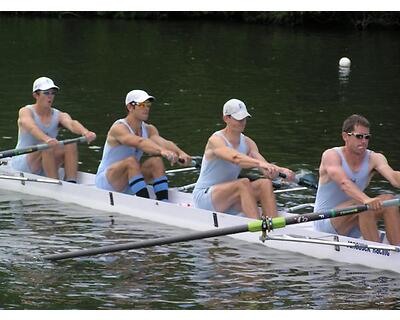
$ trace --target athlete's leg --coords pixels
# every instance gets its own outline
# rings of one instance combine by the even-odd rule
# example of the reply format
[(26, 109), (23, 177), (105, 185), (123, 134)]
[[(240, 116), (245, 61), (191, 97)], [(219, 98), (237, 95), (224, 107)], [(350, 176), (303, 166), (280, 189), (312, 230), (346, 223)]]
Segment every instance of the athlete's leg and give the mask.
[(165, 167), (161, 157), (150, 157), (143, 162), (141, 169), (144, 176), (147, 182), (151, 182), (156, 196), (157, 200), (168, 200), (168, 179), (165, 173)]
[(213, 186), (212, 191), (212, 200), (214, 208), (218, 211), (223, 212), (233, 207), (240, 208), (244, 213), (247, 217), (259, 219), (259, 214), (255, 196), (253, 194), (253, 189), (250, 181), (246, 178), (242, 178), (229, 182), (228, 182)]
[(256, 200), (260, 202), (262, 209), (263, 215), (271, 217), (277, 217), (277, 208), (275, 196), (273, 189), (272, 181), (268, 179), (257, 179), (251, 183)]
[(132, 193), (137, 195), (143, 197), (149, 198), (147, 187), (140, 169), (140, 164), (135, 157), (132, 156), (111, 165), (107, 170), (106, 176), (109, 183), (115, 190), (121, 192), (125, 190), (128, 186)]

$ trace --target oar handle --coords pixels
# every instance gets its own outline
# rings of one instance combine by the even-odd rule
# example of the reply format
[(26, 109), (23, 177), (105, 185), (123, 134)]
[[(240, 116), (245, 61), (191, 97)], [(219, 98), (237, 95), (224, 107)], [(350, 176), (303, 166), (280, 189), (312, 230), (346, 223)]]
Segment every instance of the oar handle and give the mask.
[[(382, 206), (384, 207), (399, 206), (400, 204), (400, 200), (399, 198), (395, 198), (395, 199), (386, 200), (382, 202)], [(367, 205), (368, 209), (370, 209), (369, 205), (368, 207)]]
[(59, 144), (65, 145), (73, 143), (83, 143), (88, 141), (87, 138), (88, 137), (82, 136), (80, 137), (68, 139), (62, 140), (64, 141), (59, 141)]
[[(193, 157), (191, 161), (191, 166), (197, 168), (195, 169), (199, 169), (201, 166), (201, 160), (199, 163), (196, 158), (198, 157)], [(185, 160), (181, 158), (179, 158), (178, 161), (179, 163), (184, 164), (185, 162)]]

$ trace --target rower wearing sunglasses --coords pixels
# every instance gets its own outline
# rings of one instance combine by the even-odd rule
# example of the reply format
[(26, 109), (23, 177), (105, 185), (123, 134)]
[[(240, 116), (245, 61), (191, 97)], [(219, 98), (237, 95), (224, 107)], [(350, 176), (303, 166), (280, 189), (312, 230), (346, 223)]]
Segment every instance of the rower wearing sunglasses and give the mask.
[(378, 219), (384, 219), (387, 238), (390, 243), (396, 245), (400, 245), (400, 216), (398, 206), (382, 207), (382, 201), (394, 198), (389, 194), (383, 194), (376, 197), (370, 197), (364, 191), (368, 185), (375, 171), (379, 173), (395, 187), (400, 189), (400, 172), (392, 170), (383, 154), (368, 150), (368, 144), (371, 137), (369, 121), (365, 117), (358, 115), (352, 115), (344, 121), (342, 129), (342, 137), (345, 146), (328, 149), (323, 153), (319, 170), (320, 177), (314, 212), (322, 212), (330, 209), (346, 207), (353, 205), (366, 204), (370, 206), (371, 210), (358, 214), (316, 221), (314, 223), (315, 228), (321, 231), (353, 237), (357, 238), (361, 236), (367, 240), (380, 242), (377, 224)]
[(89, 143), (96, 138), (96, 134), (85, 128), (79, 121), (72, 119), (70, 115), (53, 107), (55, 96), (58, 93), (59, 89), (50, 78), (44, 77), (40, 77), (34, 81), (32, 95), (36, 102), (34, 104), (25, 106), (19, 109), (18, 126), (18, 140), (16, 148), (18, 149), (40, 144), (46, 143), (51, 147), (45, 150), (17, 156), (13, 157), (11, 161), (11, 166), (15, 169), (25, 172), (33, 173), (57, 179), (59, 178), (58, 170), (63, 164), (65, 171), (64, 180), (76, 183), (78, 165), (78, 153), (76, 143), (65, 145), (59, 144), (57, 138), (60, 127), (64, 127), (73, 133), (84, 136)]
[[(103, 189), (131, 194), (149, 199), (147, 184), (152, 184), (157, 200), (168, 200), (168, 180), (165, 173), (165, 169), (162, 158), (167, 159), (172, 165), (178, 162), (182, 165), (187, 165), (191, 164), (191, 157), (183, 151), (174, 143), (160, 136), (157, 128), (153, 125), (146, 123), (149, 117), (150, 108), (155, 98), (142, 90), (132, 90), (126, 95), (125, 104), (127, 111), (127, 116), (114, 122), (108, 132), (103, 152), (103, 156), (96, 175), (96, 187)], [(143, 161), (142, 156), (144, 153), (150, 156)]]

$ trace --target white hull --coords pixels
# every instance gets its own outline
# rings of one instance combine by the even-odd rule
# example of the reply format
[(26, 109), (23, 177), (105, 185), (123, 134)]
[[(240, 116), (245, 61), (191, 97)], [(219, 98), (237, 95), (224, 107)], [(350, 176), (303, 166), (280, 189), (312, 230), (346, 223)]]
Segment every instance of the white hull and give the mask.
[[(94, 187), (94, 175), (80, 172), (78, 178), (79, 185), (63, 182), (59, 184), (53, 184), (34, 182), (26, 182), (4, 179), (0, 179), (0, 189), (10, 190), (27, 194), (50, 198), (64, 202), (72, 203), (106, 212), (115, 212), (178, 227), (201, 231), (209, 230), (216, 227), (216, 222), (221, 227), (247, 224), (251, 219), (219, 213), (215, 213), (205, 210), (193, 208), (191, 194), (181, 192), (172, 188), (169, 193), (171, 203), (167, 203), (149, 199), (145, 199), (120, 193), (103, 190)], [(359, 249), (344, 247), (337, 248), (331, 245), (268, 240), (263, 243), (260, 240), (260, 233), (246, 233), (231, 235), (231, 237), (249, 242), (260, 244), (270, 248), (298, 253), (320, 259), (328, 259), (344, 263), (357, 264), (369, 267), (394, 271), (400, 273), (400, 253), (388, 250), (366, 249)], [(313, 230), (312, 223), (308, 222), (275, 230), (270, 233), (271, 236), (282, 235), (288, 235), (341, 242), (344, 243), (355, 242), (361, 245), (383, 245), (373, 242), (341, 236), (336, 239), (334, 235), (323, 233)], [(3, 164), (0, 168), (0, 175), (10, 175), (19, 177), (21, 173), (17, 172)], [(26, 178), (38, 179), (43, 177), (31, 174), (23, 173)]]

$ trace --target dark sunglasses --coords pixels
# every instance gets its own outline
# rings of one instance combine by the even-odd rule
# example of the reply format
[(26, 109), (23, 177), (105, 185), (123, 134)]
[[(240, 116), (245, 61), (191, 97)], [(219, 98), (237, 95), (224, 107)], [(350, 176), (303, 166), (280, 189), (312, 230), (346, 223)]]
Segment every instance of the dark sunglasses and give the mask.
[(367, 134), (355, 133), (351, 132), (353, 133), (346, 133), (350, 136), (353, 136), (360, 140), (364, 138), (364, 139), (369, 140), (371, 136), (371, 134)]
[(57, 94), (57, 90), (43, 90), (45, 91), (41, 91), (41, 93), (47, 96), (51, 95), (55, 95)]

